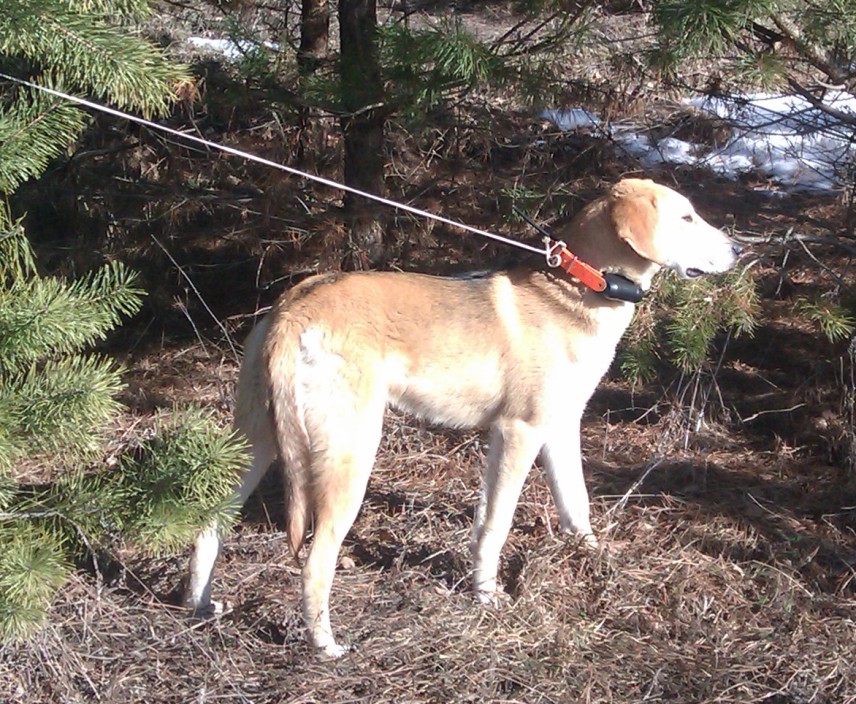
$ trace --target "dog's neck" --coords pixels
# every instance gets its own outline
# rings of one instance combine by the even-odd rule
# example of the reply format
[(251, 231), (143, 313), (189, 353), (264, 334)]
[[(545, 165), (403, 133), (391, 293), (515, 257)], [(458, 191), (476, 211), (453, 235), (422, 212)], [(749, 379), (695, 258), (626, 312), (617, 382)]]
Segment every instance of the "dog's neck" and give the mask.
[(607, 229), (612, 229), (605, 199), (594, 202), (572, 220), (566, 231), (561, 233), (561, 238), (571, 252), (587, 263), (603, 273), (614, 273), (622, 276), (646, 291), (650, 288), (653, 277), (660, 270), (661, 266), (640, 256), (625, 242), (620, 240), (617, 235), (608, 247), (604, 247), (604, 238), (597, 235)]

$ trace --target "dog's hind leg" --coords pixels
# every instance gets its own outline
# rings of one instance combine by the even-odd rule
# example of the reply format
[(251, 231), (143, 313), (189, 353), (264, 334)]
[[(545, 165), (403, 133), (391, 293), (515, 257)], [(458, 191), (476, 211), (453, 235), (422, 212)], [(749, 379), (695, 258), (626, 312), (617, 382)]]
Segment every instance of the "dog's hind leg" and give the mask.
[[(313, 539), (303, 571), (303, 612), (309, 642), (318, 649), (321, 657), (336, 658), (345, 653), (348, 648), (336, 644), (330, 621), (329, 601), (339, 550), (357, 515), (364, 496), (380, 439), (385, 401), (385, 397), (379, 397), (368, 404), (359, 404), (356, 410), (346, 418), (340, 414), (335, 423), (330, 423), (328, 437), (312, 437), (312, 444), (316, 449), (312, 454), (312, 482), (310, 488), (310, 499), (314, 521)], [(339, 398), (338, 403), (346, 406), (350, 400)]]
[[(240, 509), (255, 489), (275, 458), (277, 450), (273, 427), (267, 411), (267, 400), (266, 384), (262, 371), (259, 358), (262, 342), (267, 331), (268, 323), (266, 319), (256, 326), (247, 338), (245, 345), (245, 354), (239, 378), (235, 418), (235, 428), (244, 434), (251, 447), (252, 457), (251, 465), (239, 478), (230, 500), (236, 511)], [(221, 547), (222, 537), (219, 526), (212, 524), (202, 530), (197, 537), (190, 562), (189, 578), (183, 601), (184, 605), (200, 615), (212, 611), (211, 594), (211, 583), (214, 566)]]
[[(217, 605), (212, 605), (211, 596), (211, 585), (214, 566), (219, 553), (222, 541), (221, 529), (215, 524), (210, 524), (199, 533), (196, 539), (190, 563), (189, 578), (183, 601), (185, 606), (193, 610), (196, 614), (203, 615), (217, 610)], [(252, 441), (252, 464), (241, 476), (230, 500), (231, 505), (238, 511), (255, 489), (275, 458), (277, 451), (271, 431), (267, 434)]]
[(579, 418), (574, 418), (557, 432), (552, 433), (544, 447), (542, 453), (548, 484), (559, 514), (559, 527), (562, 532), (578, 535), (588, 547), (596, 547), (598, 543), (591, 526), (589, 498), (584, 479), (581, 455), (579, 429)]
[(488, 604), (494, 603), (500, 590), (497, 584), (499, 556), (512, 524), (513, 516), (524, 481), (543, 443), (543, 433), (541, 429), (523, 421), (516, 420), (499, 422), (492, 428), (490, 438), (490, 450), (483, 482), (481, 499), (477, 512), (471, 539), (471, 546), (473, 557), (473, 590), (481, 602)]

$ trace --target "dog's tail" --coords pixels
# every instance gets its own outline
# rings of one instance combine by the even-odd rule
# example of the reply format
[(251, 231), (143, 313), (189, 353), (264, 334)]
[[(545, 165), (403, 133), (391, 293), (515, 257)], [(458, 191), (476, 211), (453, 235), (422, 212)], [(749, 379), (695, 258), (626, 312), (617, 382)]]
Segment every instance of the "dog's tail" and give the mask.
[(293, 555), (296, 559), (305, 541), (310, 518), (310, 513), (307, 498), (307, 478), (305, 474), (305, 466), (303, 462), (293, 463), (285, 464), (283, 474), (285, 486), (286, 531), (288, 543)]
[(282, 465), (282, 473), (284, 484), (286, 533), (290, 549), (296, 559), (305, 541), (311, 518), (310, 499), (310, 464), (311, 460), (306, 429), (303, 425), (296, 381), (297, 346), (286, 329), (275, 329), (286, 322), (281, 319), (275, 321), (265, 343), (262, 357), (264, 369), (267, 376), (268, 408)]
[(296, 557), (304, 542), (310, 517), (307, 498), (309, 453), (305, 450), (306, 438), (305, 428), (292, 426), (299, 425), (295, 384), (295, 350), (282, 335), (289, 331), (279, 316), (272, 314), (261, 320), (245, 341), (244, 359), (239, 377), (235, 413), (235, 425), (253, 445), (257, 443), (276, 451), (280, 461), (284, 483), (287, 534), (290, 547)]

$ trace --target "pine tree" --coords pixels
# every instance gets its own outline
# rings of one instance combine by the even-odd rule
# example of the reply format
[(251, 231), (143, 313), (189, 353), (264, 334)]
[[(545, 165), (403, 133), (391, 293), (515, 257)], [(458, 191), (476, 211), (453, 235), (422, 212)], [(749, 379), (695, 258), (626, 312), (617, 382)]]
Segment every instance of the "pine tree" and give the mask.
[[(828, 98), (856, 92), (856, 4), (851, 0), (818, 0), (808, 3), (796, 0), (656, 0), (652, 5), (652, 19), (656, 33), (656, 45), (650, 56), (652, 64), (676, 82), (687, 62), (705, 60), (710, 71), (697, 73), (704, 83), (689, 87), (719, 97), (733, 93), (739, 101), (740, 94), (760, 88), (796, 94), (825, 115), (820, 127), (831, 134), (851, 135), (856, 124), (854, 112), (837, 108)], [(706, 348), (711, 317), (703, 315), (704, 306), (696, 307), (685, 300), (664, 326), (649, 326), (644, 335), (638, 331), (630, 347), (640, 353), (638, 367), (650, 363), (652, 347), (641, 340), (653, 340), (655, 327), (664, 335), (679, 367), (687, 371), (698, 357), (696, 351)], [(847, 310), (846, 300), (853, 297), (854, 289), (844, 278), (823, 300), (799, 300), (795, 312), (817, 327), (818, 331), (832, 343), (853, 336), (856, 322), (852, 313)], [(836, 167), (851, 192), (855, 186), (852, 155)], [(726, 323), (733, 306), (715, 307), (715, 318)], [(841, 227), (836, 234), (852, 238), (852, 233)], [(635, 375), (634, 363), (627, 358), (628, 369)]]
[[(322, 63), (317, 54), (326, 44), (325, 1), (303, 0), (301, 47), (297, 56), (302, 78), (300, 89), (304, 103), (321, 105), (339, 115), (343, 138), (343, 178), (345, 185), (382, 196), (386, 187), (384, 142), (386, 121), (395, 116), (418, 120), (433, 110), (458, 102), (475, 88), (502, 83), (528, 94), (543, 93), (544, 75), (549, 74), (554, 82), (557, 72), (534, 59), (534, 55), (546, 56), (578, 29), (593, 3), (547, 3), (542, 0), (526, 0), (515, 5), (520, 18), (514, 28), (495, 40), (482, 40), (467, 30), (455, 19), (437, 21), (436, 26), (411, 26), (405, 4), (379, 24), (376, 0), (341, 0), (338, 4), (339, 54)], [(387, 214), (366, 199), (349, 193), (344, 196), (344, 213), (349, 222), (350, 265), (360, 268), (379, 265), (385, 257), (384, 226)], [(335, 76), (317, 69), (324, 64), (337, 69)]]
[(657, 31), (659, 61), (668, 68), (676, 68), (687, 58), (716, 58), (721, 80), (732, 84), (741, 82), (764, 83), (770, 86), (784, 86), (802, 93), (817, 95), (815, 90), (832, 85), (853, 89), (856, 84), (856, 5), (850, 0), (819, 0), (809, 3), (798, 0), (771, 1), (763, 0), (657, 0), (653, 5), (653, 18)]
[[(226, 501), (234, 475), (243, 462), (243, 446), (202, 411), (192, 411), (161, 422), (153, 439), (125, 451), (110, 467), (105, 461), (104, 441), (121, 408), (115, 396), (122, 387), (121, 369), (107, 357), (89, 350), (141, 306), (142, 295), (131, 272), (115, 261), (74, 282), (39, 274), (24, 228), (25, 219), (14, 220), (6, 204), (0, 206), (0, 638), (25, 636), (43, 621), (53, 595), (66, 578), (73, 559), (126, 542), (142, 542), (147, 550), (163, 551), (189, 540), (198, 527), (213, 518), (228, 522), (234, 512)], [(6, 0), (0, 18), (0, 71), (44, 85), (79, 91), (149, 115), (167, 111), (176, 83), (186, 80), (184, 71), (134, 31), (134, 23), (148, 11), (145, 0)], [(76, 108), (38, 91), (3, 80), (0, 84), (0, 191), (6, 197), (27, 179), (38, 177), (53, 158), (59, 157), (87, 123), (86, 115)]]
[(709, 363), (712, 343), (721, 330), (731, 330), (736, 335), (753, 333), (758, 321), (759, 305), (754, 278), (749, 270), (738, 266), (721, 277), (699, 279), (694, 281), (679, 280), (676, 274), (668, 273), (659, 276), (650, 295), (638, 306), (633, 325), (623, 341), (618, 356), (620, 367), (625, 376), (634, 384), (650, 380), (658, 370), (658, 360), (666, 361), (685, 374), (693, 374)]

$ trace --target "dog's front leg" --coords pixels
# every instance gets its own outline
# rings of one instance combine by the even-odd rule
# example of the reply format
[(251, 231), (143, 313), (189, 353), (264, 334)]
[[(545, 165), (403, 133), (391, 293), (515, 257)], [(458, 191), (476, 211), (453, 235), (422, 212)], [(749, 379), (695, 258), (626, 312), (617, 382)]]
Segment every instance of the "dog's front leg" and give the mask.
[(551, 433), (542, 451), (542, 455), (549, 487), (559, 514), (559, 527), (562, 532), (579, 535), (588, 547), (597, 547), (597, 541), (590, 522), (590, 504), (583, 473), (580, 442), (580, 416), (576, 414)]
[(513, 515), (524, 481), (544, 440), (544, 435), (541, 428), (519, 420), (498, 421), (491, 430), (489, 455), (482, 486), (482, 493), (473, 528), (471, 543), (473, 558), (473, 590), (482, 603), (490, 604), (495, 603), (498, 593), (497, 576), (500, 551), (506, 540), (512, 523)]

